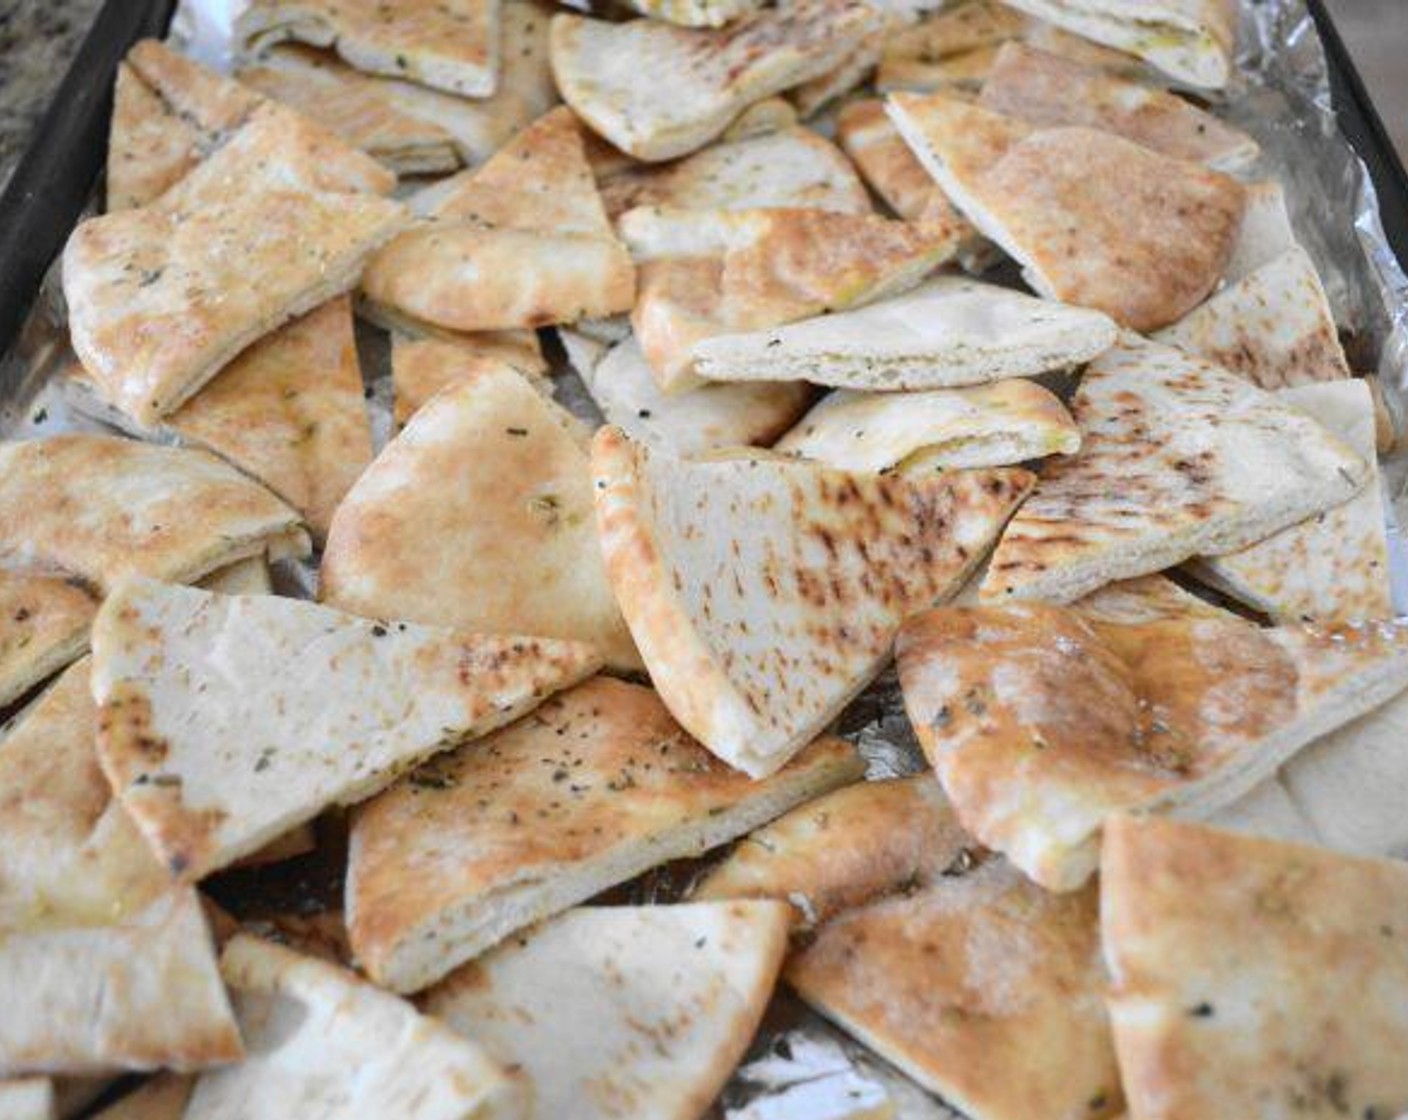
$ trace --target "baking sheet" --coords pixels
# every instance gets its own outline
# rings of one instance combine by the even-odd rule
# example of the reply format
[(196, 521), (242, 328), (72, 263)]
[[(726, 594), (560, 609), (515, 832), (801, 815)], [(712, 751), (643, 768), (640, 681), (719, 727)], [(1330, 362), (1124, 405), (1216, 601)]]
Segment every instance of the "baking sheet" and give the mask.
[[(1363, 164), (1338, 130), (1333, 111), (1326, 54), (1304, 0), (1266, 0), (1244, 4), (1240, 76), (1214, 108), (1257, 138), (1264, 153), (1249, 178), (1276, 178), (1283, 184), (1297, 234), (1318, 265), (1356, 371), (1377, 373), (1401, 410), (1408, 399), (1408, 280), (1384, 234), (1373, 184)], [(723, 1120), (827, 1120), (885, 1115), (920, 1120), (958, 1115), (784, 992), (774, 1000), (763, 1029), (712, 1115)], [(71, 362), (56, 275), (51, 272), (17, 344), (0, 364), (0, 438), (13, 439), (74, 429), (104, 430), (102, 425), (71, 408), (55, 375)], [(869, 778), (892, 777), (924, 769), (891, 671), (847, 710), (838, 727), (865, 755)], [(172, 30), (201, 59), (222, 69), (229, 65), (229, 32), (241, 0), (182, 0)], [(383, 333), (359, 323), (359, 341), (378, 446), (392, 432), (388, 350)], [(679, 896), (690, 876), (688, 870), (667, 869), (649, 874), (613, 896), (664, 902)], [(302, 878), (303, 868), (294, 860), (292, 895), (308, 905), (335, 902), (340, 873)], [(1397, 522), (1408, 523), (1408, 456), (1399, 455), (1384, 465)], [(573, 411), (595, 420), (594, 409), (579, 379), (559, 362), (558, 395)], [(1408, 609), (1408, 552), (1395, 524), (1391, 535), (1396, 605)], [(289, 593), (312, 594), (315, 572), (313, 565), (287, 565), (278, 573), (280, 588)]]

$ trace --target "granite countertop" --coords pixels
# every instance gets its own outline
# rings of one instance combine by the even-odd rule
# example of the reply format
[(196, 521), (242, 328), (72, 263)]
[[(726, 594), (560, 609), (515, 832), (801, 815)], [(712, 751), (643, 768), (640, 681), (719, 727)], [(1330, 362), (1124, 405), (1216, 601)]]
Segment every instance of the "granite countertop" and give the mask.
[(0, 191), (4, 187), (21, 155), (26, 149), (55, 89), (65, 74), (103, 0), (0, 0)]

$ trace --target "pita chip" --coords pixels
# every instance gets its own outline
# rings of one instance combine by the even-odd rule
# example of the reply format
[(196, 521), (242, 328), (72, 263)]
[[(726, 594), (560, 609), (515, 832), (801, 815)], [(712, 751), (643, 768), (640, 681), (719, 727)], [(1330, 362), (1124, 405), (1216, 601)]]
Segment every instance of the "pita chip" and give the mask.
[(1230, 0), (1004, 0), (1013, 7), (1081, 37), (1139, 57), (1177, 81), (1199, 89), (1217, 90), (1225, 87), (1230, 78), (1235, 48), (1238, 5)]
[(394, 82), (361, 73), (334, 56), (305, 46), (287, 45), (273, 48), (260, 64), (239, 70), (238, 81), (271, 99), (290, 106), (402, 175), (435, 174), (453, 171), (462, 162), (453, 136), (441, 126), (398, 107), (388, 87)]
[(0, 444), (0, 561), (6, 568), (64, 574), (97, 591), (106, 591), (132, 572), (177, 582), (195, 581), (238, 560), (267, 553), (274, 559), (307, 556), (309, 544), (296, 513), (260, 486), (206, 452), (153, 445), (106, 435), (73, 433)]
[(596, 434), (592, 458), (599, 531), (609, 579), (653, 681), (675, 718), (717, 757), (757, 778), (774, 772), (837, 715), (882, 670), (898, 626), (909, 613), (956, 594), (1030, 486), (1031, 475), (1019, 469), (961, 472), (912, 479), (847, 472), (760, 452), (740, 452), (687, 462), (650, 450), (609, 426)]
[(1287, 402), (1212, 364), (1128, 335), (1117, 346), (1092, 363), (1071, 405), (1084, 440), (1078, 454), (1049, 464), (1032, 497), (1013, 520), (996, 551), (981, 592), (985, 602), (1030, 598), (1069, 603), (1109, 582), (1157, 572), (1195, 556), (1218, 556), (1238, 551), (1281, 530), (1342, 504), (1364, 488), (1370, 466), (1342, 441)]
[(79, 657), (87, 649), (88, 631), (99, 604), (81, 582), (55, 575), (0, 569), (0, 708), (6, 707), (31, 689)]
[(872, 210), (868, 193), (850, 162), (837, 147), (807, 127), (793, 126), (738, 140), (716, 143), (679, 161), (662, 165), (644, 165), (608, 179), (603, 189), (603, 201), (613, 218), (633, 207), (646, 205), (695, 210), (744, 210), (766, 208), (809, 208), (868, 215)]
[(886, 101), (892, 119), (918, 159), (977, 228), (1022, 264), (1027, 281), (1043, 296), (1106, 312), (1126, 327), (1146, 333), (1174, 323), (1204, 299), (1220, 280), (1236, 239), (1246, 201), (1241, 183), (1205, 167), (1161, 154), (1111, 133), (1080, 126), (1040, 127), (944, 96), (898, 93)]
[(1126, 624), (1178, 620), (1211, 619), (1228, 619), (1236, 616), (1204, 600), (1165, 576), (1155, 574), (1120, 581), (1106, 585), (1071, 604), (1073, 609), (1090, 621)]
[[(720, 448), (747, 446), (769, 447), (800, 418), (813, 396), (811, 387), (801, 382), (779, 383), (760, 382), (707, 384), (674, 395), (663, 394), (637, 342), (631, 338), (614, 346), (596, 363), (574, 364), (607, 422), (617, 425), (631, 437), (653, 448), (685, 459)], [(570, 356), (574, 343), (565, 340)]]
[[(366, 258), (404, 225), (404, 208), (389, 199), (320, 186), (321, 172), (310, 180), (298, 160), (317, 160), (318, 148), (286, 161), (263, 142), (283, 135), (276, 117), (259, 117), (172, 190), (159, 205), (92, 218), (75, 229), (64, 251), (63, 278), (74, 348), (104, 398), (147, 426), (178, 409), (245, 348), (285, 322), (312, 310), (355, 286)], [(248, 284), (250, 274), (260, 275), (259, 285)]]
[(890, 34), (908, 24), (910, 17), (878, 4), (879, 12), (869, 32), (863, 36), (858, 45), (835, 65), (829, 73), (821, 74), (798, 85), (788, 92), (787, 96), (796, 106), (802, 119), (816, 119), (867, 82), (875, 72)]
[(795, 126), (799, 123), (799, 116), (795, 107), (786, 97), (775, 95), (752, 103), (738, 115), (719, 137), (719, 142), (724, 143), (746, 139)]
[(425, 1009), (474, 1039), (504, 1065), (523, 1069), (533, 1089), (533, 1106), (527, 1115), (536, 1120), (617, 1120), (645, 1116), (658, 1120), (693, 1120), (707, 1111), (749, 1046), (767, 1006), (786, 948), (790, 916), (786, 905), (768, 900), (659, 906), (586, 907), (572, 910), (451, 975), (424, 998)]
[(1308, 846), (1247, 837), (1191, 823), (1120, 816), (1108, 828), (1101, 861), (1103, 943), (1115, 984), (1108, 1003), (1132, 1116), (1191, 1115), (1213, 1119), (1282, 1114), (1320, 1118), (1400, 1115), (1408, 1106), (1408, 1007), (1401, 996), (1408, 983), (1408, 941), (1402, 921), (1408, 906), (1408, 869), (1401, 862), (1354, 858)]
[(268, 564), (264, 556), (246, 558), (215, 571), (198, 583), (203, 589), (223, 594), (273, 594), (272, 579)]
[(1114, 323), (1100, 312), (1068, 306), (1001, 287), (955, 276), (941, 276), (897, 297), (764, 330), (717, 334), (694, 343), (695, 370), (710, 380), (800, 380), (852, 389), (885, 391), (952, 389), (1081, 365), (1112, 347), (1119, 333)]
[(1255, 160), (1260, 148), (1250, 136), (1173, 93), (1149, 87), (1021, 43), (1009, 42), (998, 52), (993, 69), (985, 81), (979, 103), (985, 108), (1042, 126), (1080, 125), (1112, 132), (1169, 156), (1203, 163), (1220, 170), (1235, 170)]
[(552, 691), (581, 679), (600, 664), (594, 652), (581, 644), (522, 637), (484, 636), (412, 624), (364, 620), (309, 603), (267, 596), (226, 596), (134, 578), (110, 594), (94, 626), (93, 693), (101, 708), (98, 757), (117, 795), (173, 878), (189, 882), (247, 855), (328, 807), (365, 799), (435, 752), (486, 733), (526, 713)]
[(1094, 888), (1062, 896), (1042, 891), (1001, 858), (988, 858), (963, 831), (931, 774), (901, 780), (859, 783), (805, 805), (749, 837), (702, 883), (696, 898), (755, 897), (789, 899), (817, 927), (790, 956), (783, 976), (805, 1001), (928, 1089), (982, 1120), (1026, 1120), (1032, 1116), (1110, 1117), (1120, 1109), (1119, 1077), (1105, 1009)]
[(563, 98), (589, 127), (629, 155), (652, 162), (683, 156), (719, 136), (747, 106), (827, 72), (852, 53), (874, 26), (878, 13), (862, 0), (791, 0), (779, 7), (758, 12), (719, 29), (690, 29), (644, 18), (616, 24), (563, 13), (553, 18), (551, 33), (552, 68)]
[(1243, 795), (1309, 743), (1386, 702), (1408, 686), (1408, 632), (1390, 625), (1326, 628), (1296, 626), (1264, 630), (1233, 616), (1125, 624), (1088, 620), (1073, 610), (1041, 603), (999, 608), (942, 608), (911, 618), (896, 643), (900, 677), (910, 721), (965, 827), (1048, 890), (1079, 888), (1096, 868), (1099, 828), (1114, 812), (1161, 808), (1205, 816)]
[(395, 399), (394, 414), (398, 426), (404, 426), (419, 409), (443, 388), (475, 381), (486, 375), (504, 373), (520, 375), (541, 393), (551, 396), (551, 381), (545, 374), (545, 365), (535, 336), (528, 332), (484, 332), (451, 342), (434, 338), (416, 339), (397, 333), (392, 335), (392, 373)]
[(701, 341), (718, 335), (757, 330), (884, 298), (911, 288), (956, 251), (953, 232), (866, 214), (842, 214), (809, 209), (765, 209), (727, 212), (675, 210), (641, 207), (623, 214), (618, 226), (639, 266), (639, 292), (631, 317), (635, 333), (662, 389), (669, 394), (700, 383), (692, 352)]
[(651, 689), (599, 676), (549, 702), (532, 716), (480, 743), (435, 759), (359, 810), (353, 821), (347, 895), (352, 946), (370, 977), (397, 991), (417, 991), (525, 926), (566, 909), (667, 861), (698, 856), (747, 832), (813, 796), (860, 777), (864, 768), (850, 745), (831, 737), (816, 741), (777, 774), (757, 783), (719, 763), (680, 728)]
[(490, 372), (442, 392), (423, 407), (362, 476), (337, 511), (322, 558), (320, 595), (327, 604), (366, 617), (394, 618), (487, 633), (525, 632), (592, 643), (613, 668), (638, 669), (640, 662), (607, 580), (596, 539), (587, 434), (581, 423), (511, 370)]
[(290, 40), (335, 50), (350, 66), (368, 73), (400, 78), (466, 97), (489, 97), (496, 89), (499, 64), (499, 4), (493, 0), (400, 0), (393, 9), (375, 0), (253, 0), (235, 20), (235, 38), (245, 55), (256, 56), (278, 43)]
[(1375, 450), (1374, 408), (1370, 392), (1363, 380), (1345, 380), (1284, 390), (1277, 396), (1320, 423), (1358, 453), (1370, 467), (1369, 479), (1358, 494), (1343, 504), (1291, 526), (1243, 550), (1195, 561), (1190, 569), (1197, 578), (1279, 622), (1308, 621), (1331, 623), (1386, 619), (1394, 615), (1390, 582), (1385, 510)]
[(478, 331), (533, 327), (628, 311), (634, 296), (634, 268), (608, 220), (582, 146), (580, 127), (570, 111), (559, 107), (524, 130), (483, 166), (430, 189), (428, 220), (399, 237), (372, 260), (362, 281), (365, 298), (453, 330)]
[(1018, 378), (985, 386), (906, 393), (866, 393), (843, 389), (827, 395), (774, 446), (777, 451), (852, 471), (886, 471), (898, 466), (907, 474), (962, 468), (980, 468), (1012, 465), (1054, 454), (1073, 454), (1080, 446), (1080, 431), (1056, 396), (1036, 383)]
[(183, 1120), (185, 1109), (194, 1086), (194, 1077), (162, 1073), (150, 1079), (138, 1088), (96, 1114), (92, 1120)]
[(627, 6), (640, 14), (666, 23), (689, 28), (720, 28), (742, 17), (752, 15), (762, 7), (761, 0), (626, 0)]
[(224, 1120), (235, 1117), (317, 1116), (332, 1120), (370, 1120), (380, 1116), (406, 1120), (517, 1120), (525, 1115), (525, 1086), (476, 1044), (433, 1017), (420, 1014), (411, 1004), (375, 987), (337, 965), (240, 933), (227, 944), (221, 959), (221, 970), (231, 990), (249, 1055), (242, 1063), (203, 1075), (195, 1085), (183, 1120)]
[(1295, 246), (1221, 291), (1174, 325), (1158, 333), (1157, 340), (1213, 361), (1268, 390), (1346, 379), (1351, 376), (1331, 308), (1313, 262), (1302, 248)]
[(173, 887), (108, 786), (92, 750), (98, 716), (89, 692), (89, 663), (75, 664), (10, 726), (0, 745), (0, 987), (7, 995), (0, 1017), (0, 1077), (23, 1073), (88, 1074), (163, 1066), (187, 1069), (237, 1059), (242, 1051), (197, 895), (187, 888)]

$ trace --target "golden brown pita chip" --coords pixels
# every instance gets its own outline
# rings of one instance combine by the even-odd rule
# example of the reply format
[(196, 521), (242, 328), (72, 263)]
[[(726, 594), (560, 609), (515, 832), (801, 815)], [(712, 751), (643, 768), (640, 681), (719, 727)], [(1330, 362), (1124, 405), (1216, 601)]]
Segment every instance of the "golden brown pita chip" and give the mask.
[(1091, 621), (1132, 624), (1170, 620), (1208, 618), (1217, 619), (1230, 617), (1231, 613), (1208, 602), (1183, 588), (1164, 575), (1143, 576), (1108, 584), (1071, 604), (1073, 609)]
[(570, 111), (561, 107), (540, 118), (480, 168), (433, 187), (417, 205), (430, 215), (428, 220), (399, 237), (372, 259), (362, 283), (367, 300), (460, 331), (502, 330), (566, 322), (628, 310), (634, 296), (634, 271), (628, 254), (610, 226), (583, 150), (580, 126)]
[(358, 958), (373, 978), (399, 991), (417, 990), (516, 931), (672, 859), (700, 855), (779, 815), (802, 801), (860, 777), (862, 766), (852, 747), (838, 739), (818, 739), (776, 776), (757, 783), (719, 763), (676, 724), (652, 690), (599, 676), (549, 702), (528, 718), (479, 743), (434, 760), (358, 811), (354, 820), (348, 881), (349, 927)]
[(970, 220), (1024, 266), (1026, 279), (1044, 296), (1104, 311), (1134, 330), (1148, 333), (1178, 320), (1211, 293), (1228, 263), (1242, 218), (1246, 193), (1239, 182), (1201, 166), (1164, 156), (1118, 136), (1084, 127), (1041, 128), (944, 96), (899, 93), (887, 99), (890, 116), (919, 160)]
[(1108, 826), (1101, 862), (1103, 941), (1115, 984), (1109, 1006), (1132, 1116), (1195, 1116), (1212, 1120), (1279, 1115), (1317, 1118), (1399, 1116), (1408, 1106), (1408, 1013), (1402, 995), (1408, 985), (1408, 867), (1397, 861), (1358, 859), (1303, 845), (1245, 837), (1190, 823), (1120, 816)]
[(392, 336), (392, 371), (394, 390), (394, 416), (398, 426), (404, 426), (417, 411), (436, 394), (449, 386), (467, 383), (491, 373), (518, 373), (538, 391), (551, 397), (551, 380), (545, 376), (545, 365), (535, 336), (529, 332), (484, 332), (452, 342), (434, 338), (416, 339), (397, 333)]
[(638, 669), (640, 661), (609, 587), (596, 538), (586, 432), (578, 421), (508, 368), (482, 375), (442, 392), (425, 405), (365, 473), (337, 511), (323, 556), (320, 595), (330, 605), (364, 616), (395, 618), (488, 633), (531, 633), (591, 642), (613, 667)]
[(60, 576), (0, 569), (0, 708), (5, 707), (80, 656), (87, 649), (88, 631), (99, 604), (81, 582)]
[(239, 44), (247, 54), (256, 55), (278, 43), (291, 40), (334, 49), (351, 65), (365, 72), (403, 78), (466, 97), (487, 97), (495, 91), (499, 67), (499, 3), (495, 0), (398, 0), (393, 7), (375, 0), (254, 0), (237, 18), (235, 32)]
[(1408, 685), (1408, 632), (1391, 626), (1262, 629), (1235, 617), (1187, 617), (1130, 625), (1088, 621), (1072, 610), (1037, 603), (1005, 608), (943, 608), (913, 617), (896, 642), (900, 676), (910, 719), (964, 826), (1049, 890), (1072, 890), (1095, 870), (1099, 827), (1116, 811), (1172, 807), (1186, 813), (1210, 813), (1259, 783), (1305, 745), (1389, 700)]

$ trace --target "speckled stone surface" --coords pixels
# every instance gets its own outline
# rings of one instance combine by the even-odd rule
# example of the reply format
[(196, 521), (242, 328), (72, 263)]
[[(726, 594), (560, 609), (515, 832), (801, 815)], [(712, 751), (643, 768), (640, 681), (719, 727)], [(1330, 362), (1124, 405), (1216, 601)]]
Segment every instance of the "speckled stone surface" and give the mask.
[(0, 0), (0, 190), (7, 183), (13, 168), (28, 145), (50, 99), (71, 62), (103, 0)]

